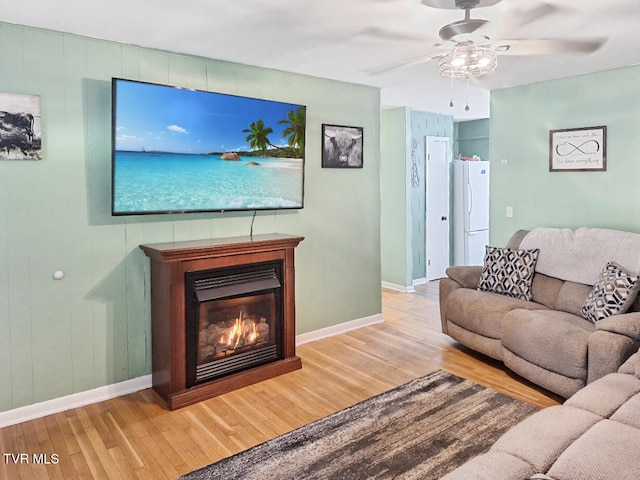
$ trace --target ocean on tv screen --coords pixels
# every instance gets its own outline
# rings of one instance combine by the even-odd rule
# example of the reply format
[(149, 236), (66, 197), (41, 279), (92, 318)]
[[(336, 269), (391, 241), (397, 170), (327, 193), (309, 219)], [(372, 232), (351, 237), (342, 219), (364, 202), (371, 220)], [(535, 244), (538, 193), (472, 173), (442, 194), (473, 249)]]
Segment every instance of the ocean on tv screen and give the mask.
[(237, 160), (223, 160), (220, 155), (199, 155), (155, 152), (115, 151), (114, 156), (113, 203), (114, 214), (181, 212), (302, 208), (303, 186), (303, 159), (246, 156), (240, 155)]

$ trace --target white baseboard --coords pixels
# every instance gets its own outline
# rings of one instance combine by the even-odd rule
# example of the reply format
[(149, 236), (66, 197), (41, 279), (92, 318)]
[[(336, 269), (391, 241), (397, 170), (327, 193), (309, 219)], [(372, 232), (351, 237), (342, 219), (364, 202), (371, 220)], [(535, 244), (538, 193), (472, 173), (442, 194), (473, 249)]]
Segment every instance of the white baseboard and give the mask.
[(413, 285), (409, 286), (403, 286), (401, 285), (388, 282), (382, 281), (382, 288), (393, 290), (393, 291), (397, 291), (403, 293), (411, 293), (415, 291)]
[(310, 332), (297, 335), (296, 338), (296, 345), (300, 345), (322, 339), (327, 338), (360, 328), (384, 322), (382, 314), (377, 314), (372, 316), (362, 318), (342, 323)]
[(414, 279), (412, 283), (414, 287), (415, 286), (418, 285), (423, 285), (427, 283), (427, 281), (425, 277), (422, 277), (424, 278)]
[[(0, 413), (0, 428), (20, 423), (75, 408), (121, 396), (152, 387), (152, 375), (144, 376), (94, 389), (6, 411)], [(296, 346), (333, 336), (370, 325), (385, 322), (380, 313), (372, 316), (346, 322), (333, 326), (302, 334), (296, 336)]]
[(57, 413), (71, 409), (106, 400), (131, 393), (148, 388), (152, 387), (152, 375), (147, 375), (129, 380), (66, 396), (17, 408), (0, 413), (0, 428)]

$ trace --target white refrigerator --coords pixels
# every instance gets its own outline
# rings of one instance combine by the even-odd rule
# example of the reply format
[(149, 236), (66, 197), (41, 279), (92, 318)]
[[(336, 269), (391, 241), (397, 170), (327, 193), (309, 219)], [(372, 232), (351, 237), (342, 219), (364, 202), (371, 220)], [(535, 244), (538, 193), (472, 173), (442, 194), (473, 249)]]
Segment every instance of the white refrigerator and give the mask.
[(453, 160), (453, 168), (453, 265), (483, 265), (485, 246), (489, 244), (489, 161), (471, 161)]

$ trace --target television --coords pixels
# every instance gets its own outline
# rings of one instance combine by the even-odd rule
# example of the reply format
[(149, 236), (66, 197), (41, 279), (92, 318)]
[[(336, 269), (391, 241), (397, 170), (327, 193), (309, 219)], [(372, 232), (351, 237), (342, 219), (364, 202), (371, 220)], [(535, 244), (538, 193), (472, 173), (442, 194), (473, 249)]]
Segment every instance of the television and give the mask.
[(129, 215), (293, 209), (303, 209), (306, 107), (302, 105), (189, 89), (117, 78), (112, 78), (112, 216)]

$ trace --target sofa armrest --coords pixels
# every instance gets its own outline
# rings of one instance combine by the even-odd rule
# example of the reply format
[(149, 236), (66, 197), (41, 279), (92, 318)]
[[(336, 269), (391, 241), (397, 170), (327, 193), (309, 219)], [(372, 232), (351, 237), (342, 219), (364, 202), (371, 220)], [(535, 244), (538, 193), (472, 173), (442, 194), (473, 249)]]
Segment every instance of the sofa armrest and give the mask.
[(640, 341), (640, 312), (633, 312), (619, 315), (614, 315), (596, 322), (596, 331), (604, 331), (626, 336), (637, 341)]
[(476, 289), (481, 275), (482, 267), (474, 266), (454, 266), (446, 269), (447, 277), (443, 278), (439, 281), (439, 307), (441, 319), (442, 332), (448, 335), (448, 330), (446, 318), (446, 310), (447, 300), (450, 294), (454, 291), (461, 288), (467, 288)]
[(617, 371), (624, 362), (640, 348), (640, 311), (625, 314), (612, 316), (596, 322), (596, 329), (590, 336), (588, 344), (588, 362), (589, 368), (587, 382), (588, 384), (607, 374)]
[(481, 276), (483, 266), (454, 266), (446, 269), (447, 276), (465, 288), (469, 288), (476, 289)]

